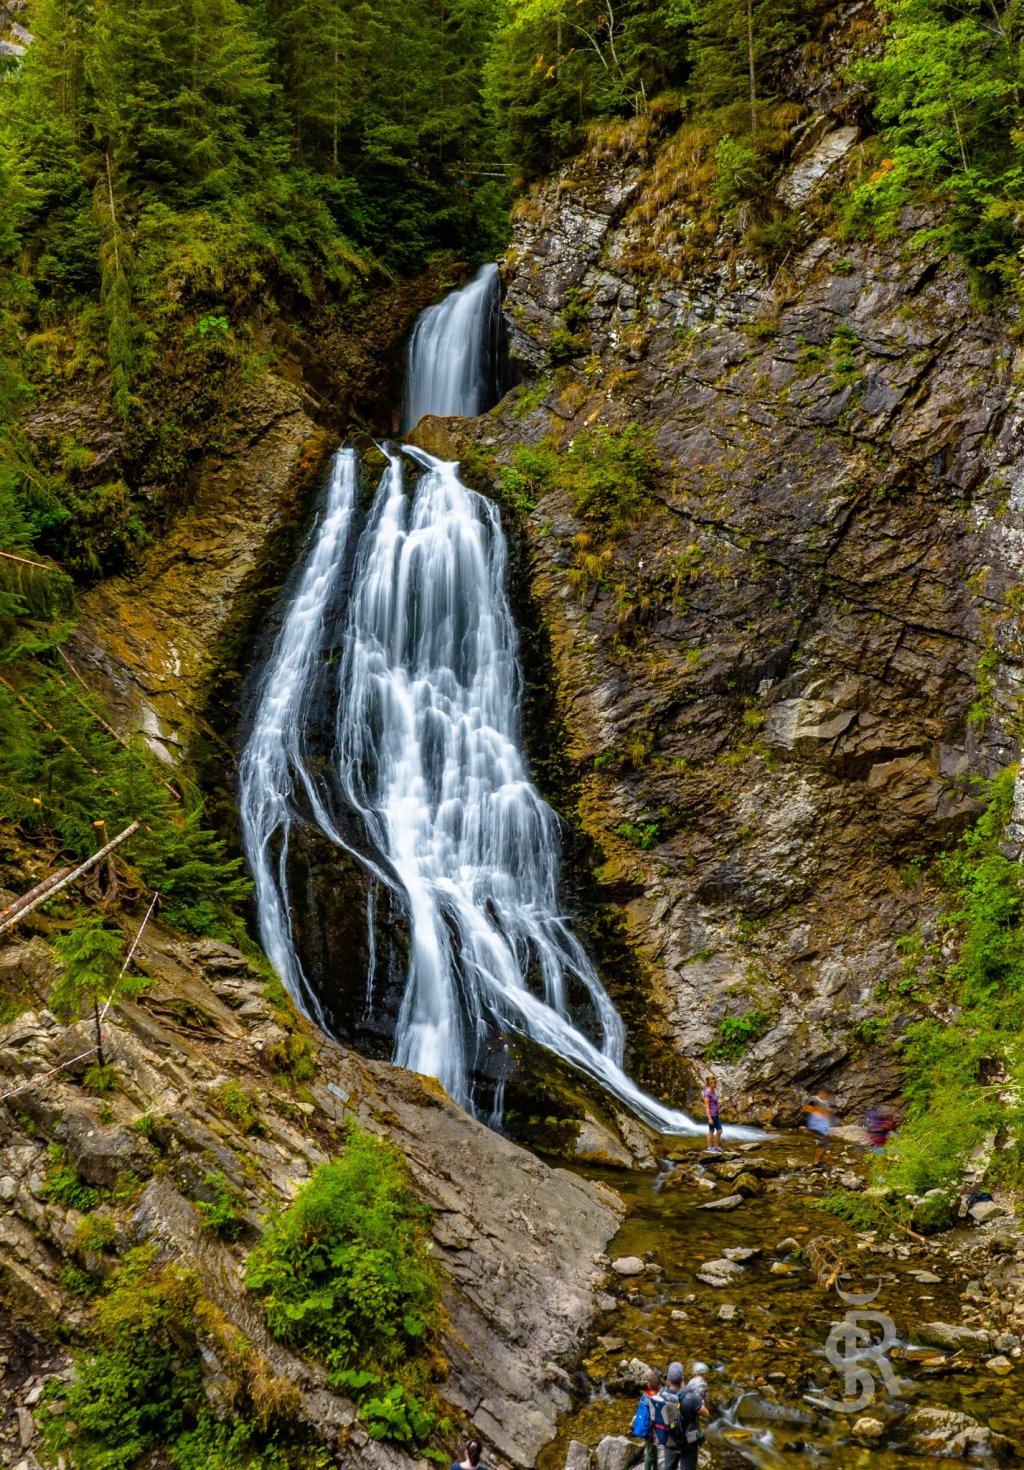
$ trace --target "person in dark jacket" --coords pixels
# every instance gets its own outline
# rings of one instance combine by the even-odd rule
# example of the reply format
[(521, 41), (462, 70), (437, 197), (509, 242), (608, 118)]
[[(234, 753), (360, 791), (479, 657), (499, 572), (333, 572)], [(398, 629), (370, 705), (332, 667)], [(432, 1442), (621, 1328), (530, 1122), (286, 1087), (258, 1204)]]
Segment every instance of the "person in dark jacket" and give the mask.
[(466, 1442), (465, 1449), (465, 1455), (462, 1461), (452, 1463), (450, 1470), (485, 1470), (481, 1462), (482, 1448), (481, 1443), (473, 1438)]
[(681, 1363), (673, 1362), (668, 1367), (665, 1386), (659, 1395), (661, 1424), (656, 1421), (657, 1438), (664, 1447), (663, 1470), (697, 1470), (700, 1445), (704, 1438), (699, 1421), (709, 1416), (702, 1392), (684, 1387), (684, 1371)]

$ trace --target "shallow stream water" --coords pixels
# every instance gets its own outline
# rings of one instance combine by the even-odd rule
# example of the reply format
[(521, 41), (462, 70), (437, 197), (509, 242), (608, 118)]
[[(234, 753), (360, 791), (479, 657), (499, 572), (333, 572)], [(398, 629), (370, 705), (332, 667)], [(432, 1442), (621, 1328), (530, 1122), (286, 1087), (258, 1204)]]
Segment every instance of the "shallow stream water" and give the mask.
[[(905, 1418), (923, 1405), (962, 1412), (1018, 1445), (1024, 1444), (1023, 1360), (1002, 1378), (977, 1359), (914, 1346), (917, 1323), (962, 1323), (962, 1291), (977, 1268), (949, 1255), (967, 1242), (964, 1229), (920, 1244), (897, 1229), (860, 1233), (815, 1205), (836, 1185), (835, 1173), (810, 1171), (811, 1143), (800, 1135), (783, 1135), (758, 1144), (732, 1145), (721, 1163), (708, 1160), (697, 1142), (663, 1140), (672, 1161), (657, 1175), (606, 1169), (580, 1170), (612, 1186), (627, 1202), (630, 1211), (608, 1252), (612, 1259), (633, 1255), (648, 1259), (649, 1270), (617, 1286), (618, 1305), (600, 1319), (581, 1376), (582, 1401), (538, 1460), (538, 1470), (563, 1470), (571, 1438), (595, 1446), (605, 1434), (628, 1435), (638, 1393), (623, 1382), (625, 1364), (634, 1357), (662, 1370), (671, 1359), (707, 1364), (711, 1417), (700, 1463), (704, 1470), (750, 1465), (770, 1467), (935, 1467), (939, 1460), (915, 1452)], [(895, 1344), (886, 1354), (890, 1375), (868, 1363), (875, 1387), (870, 1403), (836, 1412), (820, 1402), (845, 1400), (844, 1373), (829, 1363), (825, 1348), (834, 1325), (856, 1311), (887, 1315), (895, 1328)], [(727, 1212), (699, 1208), (733, 1191), (724, 1175), (742, 1160), (763, 1167), (762, 1192)], [(809, 1242), (817, 1240), (845, 1265), (837, 1286), (848, 1295), (878, 1294), (863, 1308), (844, 1302), (834, 1286), (822, 1285), (807, 1258)], [(709, 1286), (696, 1279), (701, 1265), (735, 1246), (760, 1251), (727, 1286)], [(831, 1168), (864, 1172), (864, 1151), (855, 1145), (837, 1145)], [(862, 1416), (881, 1420), (886, 1432), (869, 1445), (857, 1440), (852, 1427)], [(986, 1457), (968, 1463), (1024, 1464), (1024, 1458), (1012, 1447), (998, 1462)], [(841, 1360), (848, 1348), (834, 1337), (831, 1355)], [(873, 1340), (881, 1344), (883, 1328), (870, 1323)], [(858, 1403), (856, 1387), (845, 1402)], [(919, 1281), (918, 1272), (941, 1279)]]

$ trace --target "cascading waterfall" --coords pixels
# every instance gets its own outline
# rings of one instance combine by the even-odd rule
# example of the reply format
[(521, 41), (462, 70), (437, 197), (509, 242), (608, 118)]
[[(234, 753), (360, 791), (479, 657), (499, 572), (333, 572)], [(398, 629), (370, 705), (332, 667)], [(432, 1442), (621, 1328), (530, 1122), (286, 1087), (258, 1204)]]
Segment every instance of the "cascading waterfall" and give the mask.
[(501, 396), (502, 351), (504, 324), (500, 308), (500, 284), (496, 264), (484, 265), (471, 283), (420, 314), (408, 347), (404, 421), (406, 431), (427, 414), (439, 416), (475, 416), (490, 407)]
[(326, 1024), (320, 1001), (303, 972), (292, 937), (287, 885), (288, 836), (295, 819), (293, 796), (296, 779), (305, 789), (323, 827), (327, 823), (318, 792), (307, 771), (305, 732), (314, 676), (324, 644), (326, 619), (337, 587), (353, 521), (356, 492), (356, 457), (353, 450), (342, 448), (332, 462), (324, 511), (316, 528), (314, 542), (263, 677), (253, 725), (239, 765), (240, 814), (244, 848), (254, 880), (261, 944), (293, 998), (322, 1025)]
[[(440, 1079), (452, 1097), (475, 1110), (474, 1076), (494, 1034), (522, 1033), (593, 1078), (645, 1120), (664, 1132), (698, 1133), (703, 1126), (648, 1097), (622, 1069), (624, 1034), (621, 1019), (558, 905), (560, 854), (556, 818), (530, 781), (519, 743), (520, 678), (515, 629), (505, 588), (506, 550), (497, 507), (462, 484), (455, 464), (406, 448), (420, 473), (408, 487), (402, 455), (393, 450), (356, 547), (336, 691), (335, 749), (324, 792), (310, 774), (302, 727), (312, 680), (321, 663), (325, 621), (351, 532), (356, 479), (353, 451), (342, 450), (335, 462), (325, 513), (263, 680), (254, 726), (241, 765), (243, 834), (256, 885), (263, 944), (293, 996), (322, 1021), (323, 1011), (302, 973), (289, 925), (286, 861), (296, 782), (321, 829), (400, 895), (409, 920), (410, 959), (396, 1031), (395, 1061)], [(409, 416), (476, 413), (488, 406), (486, 375), (480, 372), (484, 317), (497, 297), (496, 271), (489, 266), (465, 289), (423, 315), (411, 342), (407, 399)], [(366, 839), (360, 852), (343, 838), (330, 812), (345, 809)]]

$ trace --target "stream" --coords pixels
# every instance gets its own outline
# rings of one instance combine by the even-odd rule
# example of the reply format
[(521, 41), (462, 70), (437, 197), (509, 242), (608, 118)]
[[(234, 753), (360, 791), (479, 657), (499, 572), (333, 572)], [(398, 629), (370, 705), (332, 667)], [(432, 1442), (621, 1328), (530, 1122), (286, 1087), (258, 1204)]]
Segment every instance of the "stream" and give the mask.
[[(858, 1231), (815, 1205), (838, 1185), (834, 1172), (864, 1174), (864, 1149), (838, 1142), (828, 1173), (810, 1171), (812, 1143), (799, 1134), (728, 1146), (722, 1161), (708, 1161), (698, 1141), (664, 1139), (666, 1159), (659, 1174), (582, 1167), (577, 1171), (614, 1188), (630, 1210), (608, 1253), (612, 1262), (633, 1256), (646, 1261), (644, 1275), (614, 1279), (616, 1300), (599, 1318), (579, 1376), (582, 1401), (538, 1459), (538, 1470), (563, 1470), (572, 1439), (594, 1447), (607, 1435), (628, 1435), (640, 1387), (630, 1382), (630, 1359), (664, 1370), (671, 1359), (707, 1365), (709, 1418), (701, 1467), (875, 1467), (879, 1470), (936, 1465), (936, 1452), (921, 1454), (909, 1416), (926, 1407), (963, 1414), (1011, 1442), (994, 1455), (982, 1430), (974, 1445), (950, 1458), (975, 1464), (1019, 1464), (1024, 1424), (1018, 1360), (1004, 1377), (966, 1353), (915, 1345), (919, 1323), (962, 1323), (964, 1288), (985, 1268), (970, 1259), (983, 1233), (965, 1227), (921, 1243), (898, 1231)], [(887, 1374), (880, 1363), (861, 1363), (876, 1383), (871, 1401), (843, 1413), (820, 1406), (823, 1399), (843, 1403), (845, 1374), (829, 1364), (825, 1349), (834, 1324), (857, 1312), (889, 1316), (895, 1333)], [(808, 1258), (810, 1243), (824, 1238), (826, 1251), (845, 1263), (838, 1287), (860, 1300), (880, 1287), (871, 1304), (847, 1306), (835, 1289), (820, 1284)], [(705, 1263), (748, 1250), (753, 1252), (723, 1285), (709, 1285), (696, 1278)], [(759, 1192), (731, 1210), (701, 1208), (732, 1193), (740, 1170), (750, 1173)], [(862, 1419), (877, 1420), (884, 1431), (871, 1441), (855, 1438), (852, 1427)], [(832, 1349), (838, 1360), (848, 1350), (837, 1336)], [(874, 1322), (871, 1339), (880, 1346), (884, 1331)]]

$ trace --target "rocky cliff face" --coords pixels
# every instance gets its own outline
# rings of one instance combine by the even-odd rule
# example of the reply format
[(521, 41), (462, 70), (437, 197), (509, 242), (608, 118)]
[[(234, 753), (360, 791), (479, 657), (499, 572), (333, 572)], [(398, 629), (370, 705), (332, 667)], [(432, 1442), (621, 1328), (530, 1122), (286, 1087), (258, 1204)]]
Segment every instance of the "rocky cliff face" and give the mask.
[[(192, 941), (150, 925), (135, 956), (152, 985), (143, 1003), (114, 1014), (107, 1045), (122, 1084), (103, 1100), (84, 1093), (75, 1067), (0, 1109), (0, 1464), (35, 1464), (32, 1383), (64, 1371), (67, 1359), (55, 1343), (88, 1325), (85, 1309), (69, 1289), (69, 1258), (103, 1278), (130, 1246), (152, 1243), (162, 1259), (195, 1270), (207, 1297), (246, 1338), (269, 1372), (298, 1386), (302, 1396), (300, 1417), (352, 1467), (411, 1467), (414, 1462), (398, 1449), (367, 1439), (349, 1402), (327, 1389), (323, 1373), (275, 1343), (243, 1281), (244, 1258), (268, 1209), (291, 1200), (311, 1170), (340, 1148), (341, 1125), (351, 1117), (400, 1146), (417, 1190), (434, 1208), (436, 1247), (447, 1274), (449, 1379), (441, 1388), (459, 1424), (482, 1431), (501, 1466), (530, 1466), (570, 1401), (571, 1376), (607, 1263), (603, 1251), (623, 1212), (617, 1195), (545, 1165), (468, 1117), (428, 1079), (360, 1059), (283, 1016), (241, 953), (212, 941)], [(85, 1028), (66, 1028), (41, 1009), (0, 1026), (0, 1093), (82, 1051)], [(75, 1242), (84, 1216), (55, 1202), (46, 1188), (49, 1144), (60, 1145), (82, 1180), (102, 1193), (97, 1213), (112, 1224), (106, 1248), (92, 1251)], [(208, 1198), (211, 1173), (223, 1175), (242, 1203), (242, 1235), (229, 1245), (205, 1228), (196, 1202)], [(38, 935), (4, 947), (2, 963), (46, 987), (54, 969), (48, 946)], [(280, 1067), (289, 1035), (306, 1037), (316, 1076), (299, 1095)], [(231, 1365), (207, 1362), (212, 1392)]]
[(1016, 757), (1020, 650), (1015, 589), (1021, 575), (1021, 359), (1007, 318), (978, 308), (961, 273), (922, 249), (909, 213), (905, 234), (884, 246), (844, 242), (828, 231), (827, 199), (858, 134), (837, 128), (803, 153), (779, 187), (801, 215), (804, 246), (770, 269), (722, 243), (700, 257), (677, 136), (657, 145), (638, 128), (594, 149), (520, 204), (505, 272), (514, 353), (531, 379), (476, 432), (499, 461), (546, 437), (566, 451), (580, 430), (637, 423), (651, 432), (659, 463), (653, 496), (626, 534), (597, 540), (562, 492), (545, 492), (528, 515), (530, 587), (547, 631), (578, 784), (575, 819), (603, 850), (602, 894), (627, 914), (629, 934), (677, 1047), (696, 1064), (728, 1017), (746, 1017), (756, 1038), (739, 1063), (719, 1066), (735, 1108), (774, 1118), (794, 1115), (798, 1086), (828, 1076), (848, 1107), (896, 1087), (892, 1049), (905, 1018), (879, 1037), (877, 997), (901, 971), (894, 941), (935, 916), (937, 895), (915, 865), (953, 839), (976, 811), (971, 777), (991, 775)]

